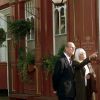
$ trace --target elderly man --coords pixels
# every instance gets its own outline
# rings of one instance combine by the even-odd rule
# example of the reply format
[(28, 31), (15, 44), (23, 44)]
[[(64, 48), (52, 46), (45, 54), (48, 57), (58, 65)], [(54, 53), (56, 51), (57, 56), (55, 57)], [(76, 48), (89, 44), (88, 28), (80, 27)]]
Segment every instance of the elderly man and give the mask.
[[(76, 93), (75, 89), (74, 74), (74, 70), (75, 72), (74, 67), (72, 63), (74, 62), (71, 60), (72, 55), (73, 56), (75, 52), (75, 44), (72, 42), (68, 42), (65, 46), (64, 52), (59, 59), (56, 64), (55, 67), (52, 79), (54, 80), (52, 80), (53, 82), (53, 87), (56, 92), (57, 96), (58, 96), (58, 100), (75, 100), (75, 91)], [(84, 65), (88, 63), (89, 63), (92, 58), (97, 57), (97, 55), (98, 54), (94, 53), (87, 58), (81, 63), (80, 64), (80, 65)]]

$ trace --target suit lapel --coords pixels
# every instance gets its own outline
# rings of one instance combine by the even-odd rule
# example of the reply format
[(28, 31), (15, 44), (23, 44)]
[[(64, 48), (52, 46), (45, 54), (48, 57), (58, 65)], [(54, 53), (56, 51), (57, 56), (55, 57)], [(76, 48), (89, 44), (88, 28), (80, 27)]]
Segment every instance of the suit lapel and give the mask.
[(69, 61), (68, 60), (64, 54), (65, 58), (64, 56), (65, 64), (66, 62), (68, 68), (68, 65), (71, 69), (74, 74), (74, 70), (72, 64), (70, 65)]

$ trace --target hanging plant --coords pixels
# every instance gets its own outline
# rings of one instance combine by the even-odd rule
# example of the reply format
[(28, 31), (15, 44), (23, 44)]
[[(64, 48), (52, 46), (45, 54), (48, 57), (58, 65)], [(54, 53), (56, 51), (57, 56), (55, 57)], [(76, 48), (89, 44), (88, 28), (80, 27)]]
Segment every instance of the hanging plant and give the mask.
[(6, 33), (3, 28), (0, 28), (0, 46), (2, 46), (2, 44), (6, 39)]
[(43, 58), (43, 64), (44, 70), (45, 68), (47, 72), (51, 72), (52, 74), (53, 71), (57, 60), (59, 59), (60, 55), (62, 55), (62, 54), (64, 50), (65, 45), (62, 45), (60, 49), (59, 47), (58, 53), (55, 55), (51, 55)]
[(16, 20), (14, 21), (9, 23), (9, 29), (11, 33), (13, 36), (13, 37), (16, 41), (20, 40), (20, 39), (25, 37), (27, 33), (28, 34), (30, 32), (31, 26), (32, 28), (31, 22), (24, 20)]
[(47, 72), (53, 72), (54, 67), (56, 62), (58, 58), (58, 56), (56, 54), (55, 56), (51, 55), (53, 56), (44, 57), (43, 60), (43, 66), (46, 71), (47, 69)]
[[(32, 64), (35, 65), (35, 59), (34, 55), (30, 52), (25, 52), (25, 49), (23, 48), (19, 48), (18, 55), (18, 62), (17, 67), (20, 73), (21, 79), (23, 82), (26, 82), (30, 79), (28, 73), (28, 65)], [(33, 65), (32, 68), (33, 70)]]

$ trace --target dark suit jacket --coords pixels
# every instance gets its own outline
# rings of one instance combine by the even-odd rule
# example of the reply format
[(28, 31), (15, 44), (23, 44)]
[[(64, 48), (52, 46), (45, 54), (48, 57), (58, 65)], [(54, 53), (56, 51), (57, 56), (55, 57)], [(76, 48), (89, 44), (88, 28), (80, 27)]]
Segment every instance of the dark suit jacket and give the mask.
[(75, 89), (74, 74), (75, 68), (79, 68), (79, 65), (81, 67), (88, 63), (89, 61), (89, 59), (87, 59), (81, 63), (82, 64), (75, 62), (77, 61), (73, 61), (72, 65), (71, 67), (68, 61), (68, 60), (64, 54), (63, 54), (57, 62), (55, 66), (55, 67), (52, 79), (54, 80), (52, 80), (53, 82), (53, 87), (56, 92), (57, 90), (57, 95), (59, 96), (70, 97), (74, 97), (75, 95)]

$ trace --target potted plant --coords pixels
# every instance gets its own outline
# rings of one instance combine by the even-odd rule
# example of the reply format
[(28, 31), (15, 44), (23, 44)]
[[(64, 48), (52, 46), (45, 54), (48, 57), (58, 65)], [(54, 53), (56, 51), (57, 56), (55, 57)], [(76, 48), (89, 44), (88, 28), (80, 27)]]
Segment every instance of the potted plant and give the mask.
[(16, 41), (18, 41), (26, 36), (26, 34), (28, 34), (29, 33), (32, 26), (30, 21), (27, 21), (23, 19), (19, 19), (21, 20), (16, 20), (12, 22), (9, 22), (9, 29), (13, 37)]
[(0, 28), (0, 46), (2, 46), (2, 44), (6, 39), (6, 33), (3, 28)]

